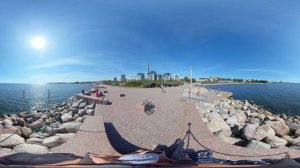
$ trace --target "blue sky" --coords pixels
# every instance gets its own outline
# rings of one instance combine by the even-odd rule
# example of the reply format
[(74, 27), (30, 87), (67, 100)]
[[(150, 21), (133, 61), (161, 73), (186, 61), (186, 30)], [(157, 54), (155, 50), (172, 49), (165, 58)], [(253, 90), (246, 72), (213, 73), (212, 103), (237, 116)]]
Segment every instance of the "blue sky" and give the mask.
[[(300, 82), (300, 55), (300, 12), (299, 8), (300, 2), (296, 0), (282, 1), (260, 0), (254, 1), (226, 0), (145, 0), (141, 1), (135, 0), (104, 1), (100, 0), (62, 0), (40, 1), (36, 0), (16, 1), (12, 0), (6, 1), (0, 0), (0, 82), (27, 82), (32, 83), (110, 79), (123, 73), (132, 76), (139, 72), (146, 72), (146, 65), (150, 63), (150, 68), (160, 73), (166, 72), (175, 73), (184, 76), (189, 74), (189, 67), (193, 68), (194, 77), (209, 77), (214, 76), (249, 79), (267, 79), (271, 81), (277, 81)], [(46, 40), (46, 48), (39, 50), (32, 48), (31, 39), (36, 36), (43, 36)]]

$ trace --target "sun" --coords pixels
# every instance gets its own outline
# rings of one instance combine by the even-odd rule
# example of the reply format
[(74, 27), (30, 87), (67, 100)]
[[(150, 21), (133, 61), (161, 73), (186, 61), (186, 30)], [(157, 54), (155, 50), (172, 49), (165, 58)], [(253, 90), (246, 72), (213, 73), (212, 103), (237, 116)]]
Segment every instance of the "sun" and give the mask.
[(46, 43), (46, 41), (44, 37), (40, 36), (36, 36), (32, 38), (31, 42), (32, 46), (36, 49), (43, 49), (45, 47)]

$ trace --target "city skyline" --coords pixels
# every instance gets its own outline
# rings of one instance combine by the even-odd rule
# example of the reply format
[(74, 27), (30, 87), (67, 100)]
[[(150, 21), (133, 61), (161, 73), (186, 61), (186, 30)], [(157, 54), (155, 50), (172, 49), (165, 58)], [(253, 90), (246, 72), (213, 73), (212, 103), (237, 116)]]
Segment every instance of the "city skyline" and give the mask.
[(184, 1), (172, 0), (159, 1), (158, 4), (151, 1), (113, 1), (106, 2), (94, 1), (89, 2), (74, 0), (70, 8), (70, 1), (49, 1), (39, 2), (31, 0), (22, 2), (11, 0), (1, 2), (0, 11), (0, 58), (0, 83), (33, 83), (94, 81), (110, 79), (121, 74), (133, 74), (145, 71), (145, 67), (150, 63), (157, 72), (167, 72), (184, 76), (189, 76), (189, 68), (193, 67), (193, 77), (217, 77), (251, 79), (260, 79), (272, 81), (300, 82), (299, 55), (300, 51), (299, 44), (300, 12), (298, 8), (300, 2), (292, 0), (287, 2), (275, 1), (265, 2), (257, 0), (249, 2), (228, 0), (217, 2), (206, 0), (201, 1), (193, 0)]

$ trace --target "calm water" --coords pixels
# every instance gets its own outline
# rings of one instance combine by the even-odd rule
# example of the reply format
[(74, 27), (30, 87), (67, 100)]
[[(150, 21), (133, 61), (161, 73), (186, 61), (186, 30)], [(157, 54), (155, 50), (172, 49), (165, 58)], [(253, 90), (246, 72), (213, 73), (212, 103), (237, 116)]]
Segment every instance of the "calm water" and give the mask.
[(207, 86), (207, 88), (216, 89), (216, 90), (220, 89), (221, 90), (233, 92), (233, 97), (237, 99), (253, 101), (255, 103), (264, 107), (268, 109), (274, 113), (283, 113), (295, 115), (300, 115), (300, 84), (287, 84), (264, 84), (244, 85), (246, 84), (238, 85), (237, 84), (231, 85), (213, 85)]
[[(48, 90), (50, 90), (50, 98), (49, 105), (58, 104), (56, 103), (61, 103), (77, 93), (81, 92), (82, 89), (89, 90), (92, 88), (88, 85), (74, 84), (0, 84), (0, 114), (7, 113), (15, 113), (20, 111), (24, 107), (29, 110), (33, 110), (42, 109), (46, 108), (48, 104)], [(23, 99), (23, 89), (25, 93), (25, 99)]]

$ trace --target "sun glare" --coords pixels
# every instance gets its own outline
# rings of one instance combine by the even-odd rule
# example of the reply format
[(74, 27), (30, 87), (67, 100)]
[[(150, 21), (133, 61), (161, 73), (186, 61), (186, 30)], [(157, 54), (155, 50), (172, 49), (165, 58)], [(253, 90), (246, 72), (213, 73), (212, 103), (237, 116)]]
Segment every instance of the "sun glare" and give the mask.
[(33, 38), (31, 42), (32, 46), (36, 49), (43, 49), (45, 46), (46, 42), (44, 38), (45, 37), (39, 36), (37, 36)]

